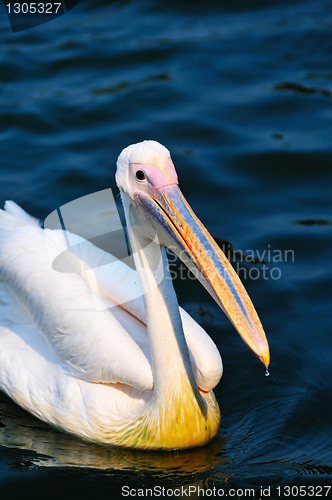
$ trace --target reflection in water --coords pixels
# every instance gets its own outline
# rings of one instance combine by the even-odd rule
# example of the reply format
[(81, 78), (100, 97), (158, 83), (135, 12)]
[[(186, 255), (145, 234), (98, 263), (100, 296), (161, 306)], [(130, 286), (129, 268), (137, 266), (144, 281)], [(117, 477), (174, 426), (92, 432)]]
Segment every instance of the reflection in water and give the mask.
[[(149, 451), (120, 448), (87, 442), (53, 428), (37, 419), (18, 406), (5, 395), (0, 392), (0, 445), (6, 448), (28, 451), (27, 456), (17, 455), (14, 467), (24, 469), (26, 465), (44, 468), (48, 467), (72, 471), (76, 468), (99, 471), (104, 475), (111, 473), (113, 479), (118, 479), (120, 486), (127, 484), (140, 489), (146, 480), (148, 485), (191, 485), (204, 488), (238, 488), (251, 487), (257, 490), (262, 484), (276, 488), (280, 484), (301, 484), (305, 476), (313, 484), (321, 484), (321, 478), (326, 485), (332, 474), (332, 466), (309, 458), (305, 453), (301, 452), (301, 444), (305, 444), (306, 440), (303, 436), (311, 434), (314, 445), (324, 449), (326, 440), (326, 433), (306, 429), (305, 409), (299, 410), (303, 405), (296, 400), (292, 406), (288, 397), (285, 407), (276, 399), (274, 404), (256, 401), (267, 418), (264, 424), (257, 422), (254, 427), (251, 422), (252, 415), (246, 413), (247, 408), (244, 408), (238, 422), (230, 425), (231, 433), (229, 442), (220, 436), (204, 447), (180, 451)], [(279, 428), (272, 441), (270, 428), (278, 412), (283, 415), (284, 425)], [(294, 439), (298, 443), (299, 448), (296, 452), (293, 447)], [(246, 397), (253, 396), (248, 393), (243, 400), (246, 407)], [(36, 453), (31, 458), (31, 452)]]
[(183, 480), (188, 476), (192, 482), (193, 476), (198, 477), (205, 472), (218, 467), (223, 463), (222, 454), (224, 443), (223, 438), (218, 438), (206, 446), (191, 450), (164, 452), (133, 450), (102, 445), (83, 441), (72, 436), (59, 431), (42, 422), (23, 410), (0, 392), (0, 445), (9, 448), (33, 451), (37, 453), (36, 458), (31, 460), (34, 465), (57, 467), (61, 466), (93, 468), (98, 469), (133, 470), (148, 473), (150, 477), (159, 477), (171, 474), (173, 478), (177, 477)]

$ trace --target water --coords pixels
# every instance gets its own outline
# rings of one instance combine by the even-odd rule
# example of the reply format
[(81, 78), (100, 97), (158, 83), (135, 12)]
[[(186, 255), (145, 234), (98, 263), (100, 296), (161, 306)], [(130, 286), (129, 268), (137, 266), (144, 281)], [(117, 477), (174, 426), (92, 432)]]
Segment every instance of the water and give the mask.
[(89, 444), (52, 429), (17, 407), (3, 394), (0, 398), (0, 479), (3, 498), (39, 497), (56, 498), (121, 498), (121, 487), (140, 488), (194, 486), (207, 489), (254, 488), (259, 499), (259, 487), (271, 488), (269, 499), (288, 495), (285, 486), (326, 487), (332, 484), (331, 419), (332, 369), (331, 310), (332, 272), (331, 268), (332, 94), (332, 4), (330, 0), (208, 2), (189, 1), (81, 2), (70, 13), (37, 28), (12, 34), (4, 8), (0, 9), (1, 43), (0, 77), (1, 85), (0, 131), (1, 171), (0, 200), (14, 199), (33, 215), (43, 219), (56, 208), (72, 200), (109, 187), (115, 190), (114, 163), (123, 146), (148, 138), (158, 140), (171, 150), (183, 191), (191, 206), (220, 244), (225, 246), (259, 313), (271, 346), (270, 377), (264, 377), (264, 367), (241, 341), (232, 326), (200, 285), (194, 282), (185, 270), (175, 284), (180, 302), (199, 321), (217, 343), (224, 361), (224, 376), (215, 391), (221, 409), (222, 421), (218, 437), (205, 448), (180, 452), (158, 453), (121, 450)]

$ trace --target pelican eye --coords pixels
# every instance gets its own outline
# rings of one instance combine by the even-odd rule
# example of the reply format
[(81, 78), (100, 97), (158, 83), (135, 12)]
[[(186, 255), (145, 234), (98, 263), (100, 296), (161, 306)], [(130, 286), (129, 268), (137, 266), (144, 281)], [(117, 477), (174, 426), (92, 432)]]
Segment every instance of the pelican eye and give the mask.
[(142, 170), (137, 170), (136, 172), (136, 176), (137, 180), (142, 181), (146, 179), (145, 172)]

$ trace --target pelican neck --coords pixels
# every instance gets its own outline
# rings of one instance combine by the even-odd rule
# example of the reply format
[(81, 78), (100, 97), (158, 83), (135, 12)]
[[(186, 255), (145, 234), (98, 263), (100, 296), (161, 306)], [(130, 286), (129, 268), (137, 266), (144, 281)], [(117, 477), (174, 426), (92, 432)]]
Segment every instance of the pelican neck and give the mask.
[(146, 313), (147, 329), (151, 353), (152, 369), (155, 394), (165, 394), (165, 386), (173, 385), (177, 377), (186, 377), (192, 386), (197, 388), (193, 373), (183, 329), (177, 297), (173, 285), (165, 247), (160, 245), (154, 240), (150, 240), (137, 229), (132, 226), (130, 214), (130, 199), (122, 196), (127, 226), (135, 263), (141, 286)]

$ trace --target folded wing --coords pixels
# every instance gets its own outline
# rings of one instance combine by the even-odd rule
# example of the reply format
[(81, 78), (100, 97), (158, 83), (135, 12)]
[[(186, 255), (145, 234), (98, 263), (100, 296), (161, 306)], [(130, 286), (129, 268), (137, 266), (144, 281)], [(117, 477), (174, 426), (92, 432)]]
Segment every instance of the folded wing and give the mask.
[[(74, 376), (91, 382), (114, 383), (121, 382), (145, 391), (152, 389), (153, 383), (143, 301), (136, 272), (122, 262), (82, 238), (71, 234), (71, 243), (76, 243), (69, 252), (65, 231), (44, 230), (18, 206), (11, 202), (6, 208), (10, 213), (0, 210), (0, 280), (5, 282), (30, 314), (35, 325), (53, 352), (63, 363), (64, 368)], [(212, 389), (218, 382), (222, 373), (222, 366), (219, 352), (211, 339), (204, 331), (182, 308), (181, 315), (196, 380), (199, 387), (206, 391)], [(64, 254), (71, 272), (59, 272), (53, 269), (52, 263), (59, 254)]]

